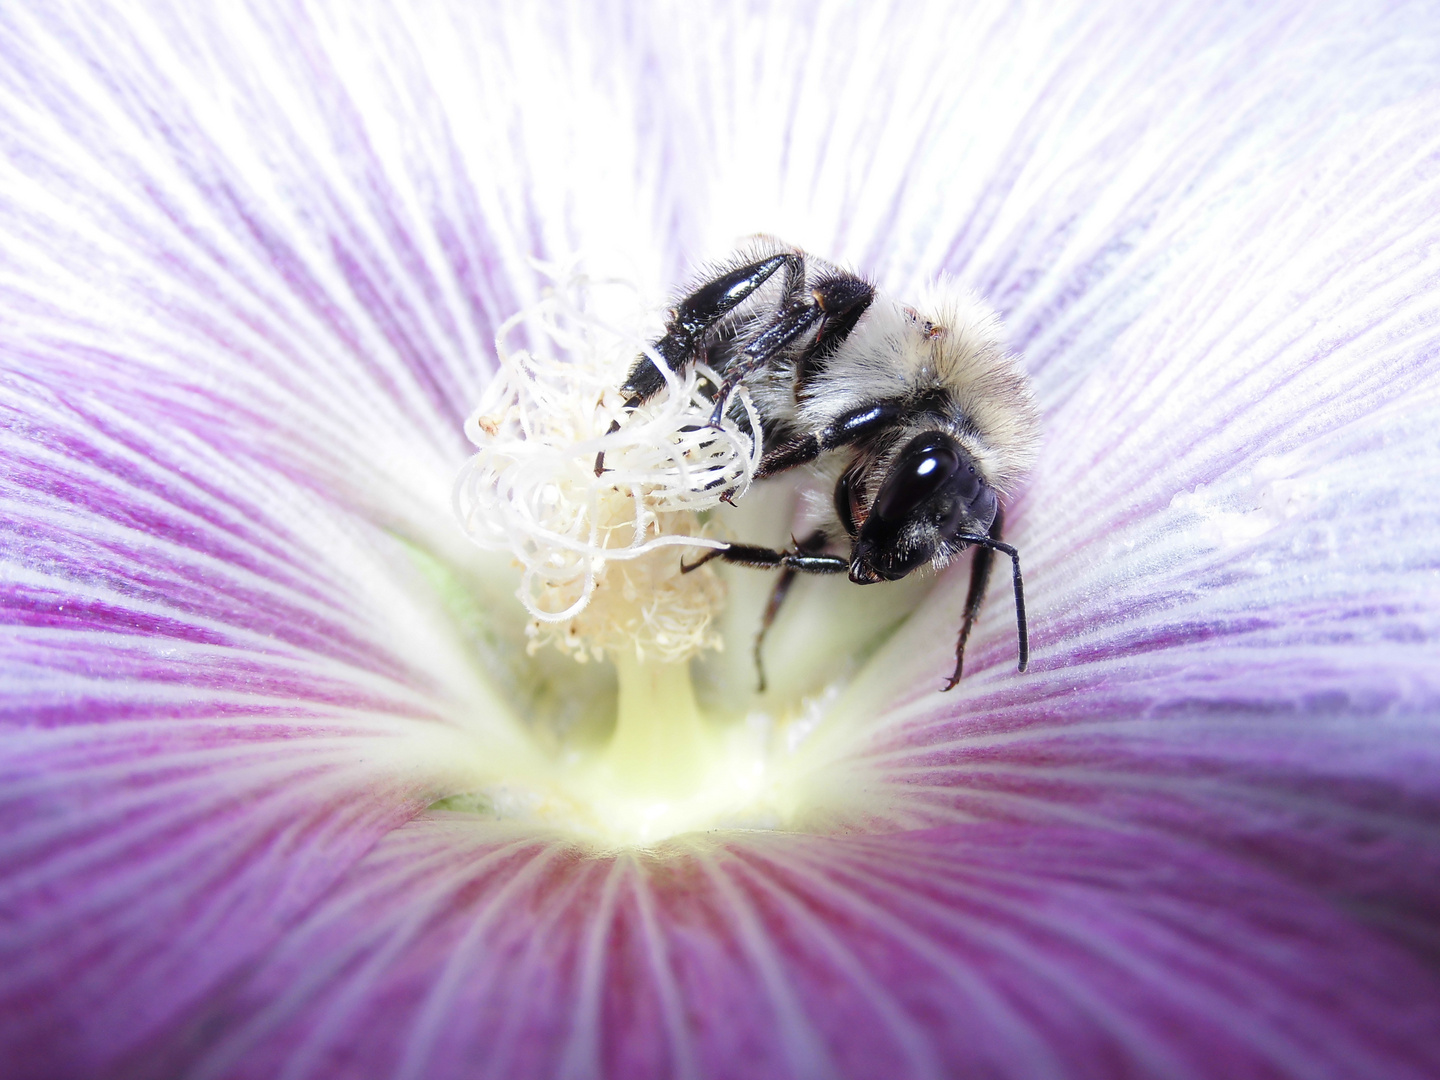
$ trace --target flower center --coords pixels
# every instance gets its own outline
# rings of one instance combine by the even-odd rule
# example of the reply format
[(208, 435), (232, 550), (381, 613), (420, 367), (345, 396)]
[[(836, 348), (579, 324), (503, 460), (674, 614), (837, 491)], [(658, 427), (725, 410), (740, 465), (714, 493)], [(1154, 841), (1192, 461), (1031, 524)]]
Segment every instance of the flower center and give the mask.
[[(716, 623), (728, 592), (713, 563), (687, 571), (705, 552), (723, 546), (716, 509), (745, 495), (759, 460), (758, 420), (741, 390), (749, 430), (727, 418), (718, 429), (709, 423), (719, 378), (703, 364), (672, 373), (650, 345), (660, 326), (616, 309), (618, 286), (560, 273), (541, 303), (509, 320), (496, 335), (500, 368), (465, 429), (478, 450), (456, 482), (456, 510), (467, 533), (480, 547), (508, 556), (521, 575), (516, 595), (528, 616), (525, 653), (557, 692), (519, 703), (518, 713), (551, 713), (550, 724), (531, 727), (551, 753), (545, 764), (511, 767), (443, 805), (544, 820), (605, 846), (653, 843), (675, 833), (725, 825), (776, 826), (793, 816), (784, 760), (826, 693), (812, 682), (801, 695), (770, 695), (756, 707), (753, 673), (737, 671), (732, 655), (719, 678), (709, 662), (705, 713), (697, 703), (690, 662), (724, 648)], [(647, 401), (626, 400), (621, 390), (638, 356), (648, 356), (666, 376), (666, 387)], [(753, 595), (768, 593), (772, 578), (749, 571), (747, 614), (755, 618)], [(598, 714), (613, 699), (613, 728)], [(523, 332), (526, 348), (511, 342)]]

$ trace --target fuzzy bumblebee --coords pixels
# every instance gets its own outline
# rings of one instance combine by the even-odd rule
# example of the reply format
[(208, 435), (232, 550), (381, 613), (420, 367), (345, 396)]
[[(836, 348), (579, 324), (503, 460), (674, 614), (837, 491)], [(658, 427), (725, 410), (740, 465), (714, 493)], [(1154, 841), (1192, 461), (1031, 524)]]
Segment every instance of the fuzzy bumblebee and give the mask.
[(708, 270), (673, 308), (664, 333), (636, 363), (622, 389), (628, 409), (638, 408), (667, 384), (661, 361), (676, 373), (702, 362), (722, 378), (710, 423), (745, 422), (732, 397), (743, 386), (758, 413), (765, 452), (754, 478), (809, 466), (834, 492), (814, 531), (787, 551), (736, 543), (707, 553), (687, 570), (715, 558), (740, 565), (781, 570), (756, 643), (756, 653), (796, 573), (845, 573), (857, 585), (897, 579), (923, 568), (939, 569), (968, 547), (976, 547), (949, 690), (961, 676), (965, 645), (984, 598), (995, 551), (1008, 555), (1013, 564), (1020, 670), (1027, 665), (1028, 649), (1019, 554), (1002, 540), (1003, 500), (1033, 461), (1039, 428), (1029, 385), (1016, 357), (1003, 346), (999, 319), (982, 301), (944, 281), (911, 306), (885, 295), (861, 277), (770, 238), (760, 238)]

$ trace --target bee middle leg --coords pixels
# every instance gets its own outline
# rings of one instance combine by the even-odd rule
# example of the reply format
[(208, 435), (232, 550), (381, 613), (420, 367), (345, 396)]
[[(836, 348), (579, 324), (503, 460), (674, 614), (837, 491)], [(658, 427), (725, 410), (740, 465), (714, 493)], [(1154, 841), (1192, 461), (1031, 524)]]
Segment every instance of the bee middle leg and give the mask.
[[(785, 568), (771, 591), (753, 647), (753, 657), (757, 675), (757, 691), (763, 694), (767, 688), (767, 681), (763, 659), (763, 646), (766, 637), (792, 587), (798, 571), (792, 568)], [(818, 554), (825, 545), (827, 538), (824, 532), (817, 530), (795, 545), (798, 553)]]
[(758, 675), (758, 690), (763, 693), (767, 686), (762, 657), (763, 642), (793, 584), (796, 573), (834, 574), (848, 572), (849, 560), (844, 557), (820, 553), (827, 539), (823, 531), (816, 531), (795, 545), (795, 551), (786, 551), (747, 545), (733, 544), (724, 549), (712, 549), (693, 563), (682, 565), (682, 573), (687, 573), (714, 559), (759, 569), (780, 569), (781, 575), (770, 595), (754, 645), (753, 653)]

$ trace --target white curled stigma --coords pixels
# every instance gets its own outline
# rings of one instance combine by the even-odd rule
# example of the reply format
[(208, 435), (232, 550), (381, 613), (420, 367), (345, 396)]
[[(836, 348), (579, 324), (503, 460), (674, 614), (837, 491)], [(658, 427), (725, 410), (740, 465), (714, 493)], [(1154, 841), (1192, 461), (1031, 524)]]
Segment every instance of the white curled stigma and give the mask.
[[(762, 446), (727, 416), (719, 429), (708, 426), (720, 378), (703, 363), (673, 373), (654, 351), (638, 317), (631, 333), (618, 329), (598, 312), (597, 296), (625, 287), (616, 281), (593, 281), (569, 268), (548, 271), (554, 283), (538, 303), (507, 320), (495, 334), (499, 368), (464, 429), (479, 451), (463, 468), (455, 488), (455, 508), (468, 535), (483, 548), (510, 552), (523, 572), (517, 595), (530, 614), (530, 649), (551, 643), (581, 660), (631, 648), (637, 658), (677, 662), (720, 642), (709, 626), (724, 597), (721, 583), (707, 568), (680, 575), (683, 549), (725, 547), (725, 542), (706, 536), (697, 515), (745, 492), (759, 464)], [(620, 388), (640, 354), (648, 355), (665, 378), (665, 389), (629, 411)], [(738, 395), (754, 432), (761, 430), (758, 416), (742, 387)], [(513, 348), (509, 340), (523, 327), (531, 348)], [(596, 457), (603, 452), (605, 470), (596, 477)]]

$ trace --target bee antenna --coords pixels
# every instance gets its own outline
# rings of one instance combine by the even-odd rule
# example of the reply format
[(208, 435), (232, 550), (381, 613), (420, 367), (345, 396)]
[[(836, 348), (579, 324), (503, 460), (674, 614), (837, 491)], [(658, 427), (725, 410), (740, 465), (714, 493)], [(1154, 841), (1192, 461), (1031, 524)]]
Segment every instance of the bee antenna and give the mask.
[(1028, 635), (1021, 568), (1017, 548), (984, 535), (962, 533), (953, 537), (956, 540), (989, 548), (1006, 555), (1012, 560), (1019, 656), (1018, 670), (1024, 673), (1028, 664)]

